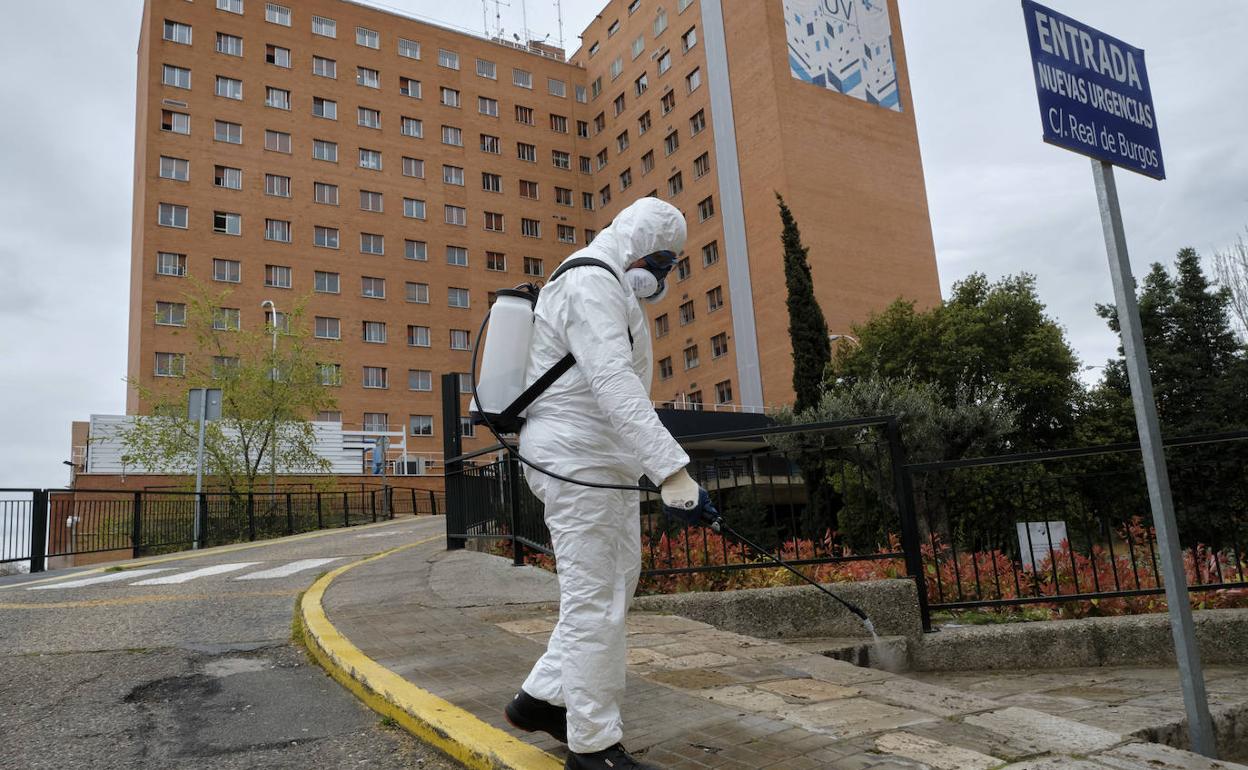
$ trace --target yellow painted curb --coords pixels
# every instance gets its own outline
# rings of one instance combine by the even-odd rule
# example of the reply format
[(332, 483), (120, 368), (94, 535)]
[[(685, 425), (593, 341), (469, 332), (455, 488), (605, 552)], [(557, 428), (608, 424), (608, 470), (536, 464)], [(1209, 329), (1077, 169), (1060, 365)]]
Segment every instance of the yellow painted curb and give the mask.
[(323, 595), (334, 580), (349, 569), (437, 540), (438, 536), (402, 546), (338, 568), (322, 576), (305, 592), (296, 609), (296, 622), (300, 625), (306, 648), (326, 671), (376, 712), (394, 719), (409, 732), (473, 770), (559, 770), (564, 766), (559, 759), (482, 721), (467, 711), (417, 686), (368, 657), (329, 622), (323, 607)]
[(126, 570), (184, 559), (223, 554), (281, 543), (315, 538), (343, 532), (349, 530), (358, 531), (389, 526), (407, 521), (407, 519), (395, 519), (389, 521), (326, 529), (251, 542), (231, 544), (187, 551), (156, 557), (150, 557), (104, 564), (98, 567), (46, 578), (0, 586), (0, 591), (83, 577), (104, 572), (111, 568), (122, 567)]

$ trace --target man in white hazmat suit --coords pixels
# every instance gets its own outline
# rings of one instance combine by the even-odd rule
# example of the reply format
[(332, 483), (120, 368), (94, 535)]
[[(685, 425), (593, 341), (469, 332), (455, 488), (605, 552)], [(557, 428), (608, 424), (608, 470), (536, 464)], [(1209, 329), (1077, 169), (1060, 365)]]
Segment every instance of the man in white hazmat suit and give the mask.
[[(521, 451), (527, 459), (558, 474), (581, 481), (634, 486), (643, 473), (660, 487), (663, 501), (675, 514), (696, 522), (696, 509), (709, 500), (685, 470), (689, 458), (658, 419), (649, 396), (653, 362), (647, 317), (638, 300), (657, 299), (663, 292), (663, 279), (685, 244), (687, 224), (677, 208), (655, 198), (643, 198), (623, 210), (588, 246), (572, 256), (599, 259), (609, 267), (585, 266), (566, 270), (542, 289), (536, 308), (528, 375), (530, 383), (571, 351), (577, 363), (530, 405), (521, 435)], [(625, 687), (626, 613), (640, 573), (640, 495), (635, 491), (593, 488), (569, 483), (526, 467), (525, 476), (534, 494), (545, 503), (545, 519), (552, 536), (560, 587), (560, 616), (546, 650), (505, 712), (510, 722), (524, 731), (542, 730), (568, 743), (570, 752), (565, 769), (654, 768), (629, 757), (623, 749), (620, 701)]]

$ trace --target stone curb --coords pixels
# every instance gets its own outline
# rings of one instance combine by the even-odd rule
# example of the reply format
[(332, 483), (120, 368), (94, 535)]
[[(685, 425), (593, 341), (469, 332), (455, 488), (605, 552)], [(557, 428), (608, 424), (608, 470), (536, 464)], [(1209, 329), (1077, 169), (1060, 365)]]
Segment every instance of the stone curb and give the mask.
[(320, 577), (305, 593), (296, 606), (295, 623), (310, 654), (331, 676), (377, 713), (393, 719), (410, 733), (473, 770), (558, 770), (564, 765), (560, 760), (484, 722), (465, 710), (415, 685), (367, 656), (329, 622), (323, 606), (324, 594), (335, 579), (354, 567), (441, 539), (440, 535), (399, 547), (340, 567)]

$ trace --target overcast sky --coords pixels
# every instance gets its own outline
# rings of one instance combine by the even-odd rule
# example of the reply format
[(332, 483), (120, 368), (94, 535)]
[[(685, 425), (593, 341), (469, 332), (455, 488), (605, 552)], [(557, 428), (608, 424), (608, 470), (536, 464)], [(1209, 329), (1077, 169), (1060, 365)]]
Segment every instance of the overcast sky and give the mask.
[[(0, 361), (0, 486), (58, 486), (67, 483), (71, 420), (124, 411), (136, 52), (142, 0), (41, 0), (12, 5), (0, 34), (0, 258)], [(1037, 273), (1041, 295), (1086, 364), (1101, 364), (1117, 345), (1092, 307), (1112, 298), (1089, 164), (1085, 158), (1043, 144), (1020, 6), (1015, 0), (899, 0), (943, 289), (975, 270), (997, 277), (1025, 270)], [(1169, 179), (1160, 183), (1121, 170), (1117, 177), (1136, 274), (1188, 244), (1206, 253), (1227, 246), (1248, 222), (1248, 44), (1248, 9), (1241, 0), (1209, 0), (1180, 4), (1156, 0), (1050, 0), (1049, 6), (1145, 49)], [(481, 33), (482, 9), (475, 1), (390, 0), (386, 7)], [(564, 0), (564, 30), (569, 52), (600, 5), (599, 0)], [(535, 37), (559, 37), (552, 0), (529, 0), (527, 22)], [(522, 27), (520, 0), (511, 0), (501, 19), (508, 36)], [(56, 44), (30, 30), (56, 30)]]

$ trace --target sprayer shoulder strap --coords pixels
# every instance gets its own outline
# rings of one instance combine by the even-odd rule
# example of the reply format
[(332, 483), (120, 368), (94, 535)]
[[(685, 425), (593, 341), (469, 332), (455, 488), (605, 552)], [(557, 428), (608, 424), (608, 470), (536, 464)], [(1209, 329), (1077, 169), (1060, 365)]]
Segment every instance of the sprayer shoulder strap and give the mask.
[[(516, 400), (505, 409), (500, 417), (514, 419), (576, 363), (575, 357), (569, 352), (536, 380), (518, 396)], [(566, 261), (555, 270), (548, 283), (552, 283), (569, 270), (578, 267), (597, 267), (607, 271), (623, 285), (615, 271), (604, 261), (590, 257), (579, 257)], [(628, 336), (631, 348), (635, 341), (630, 328), (628, 331)]]

